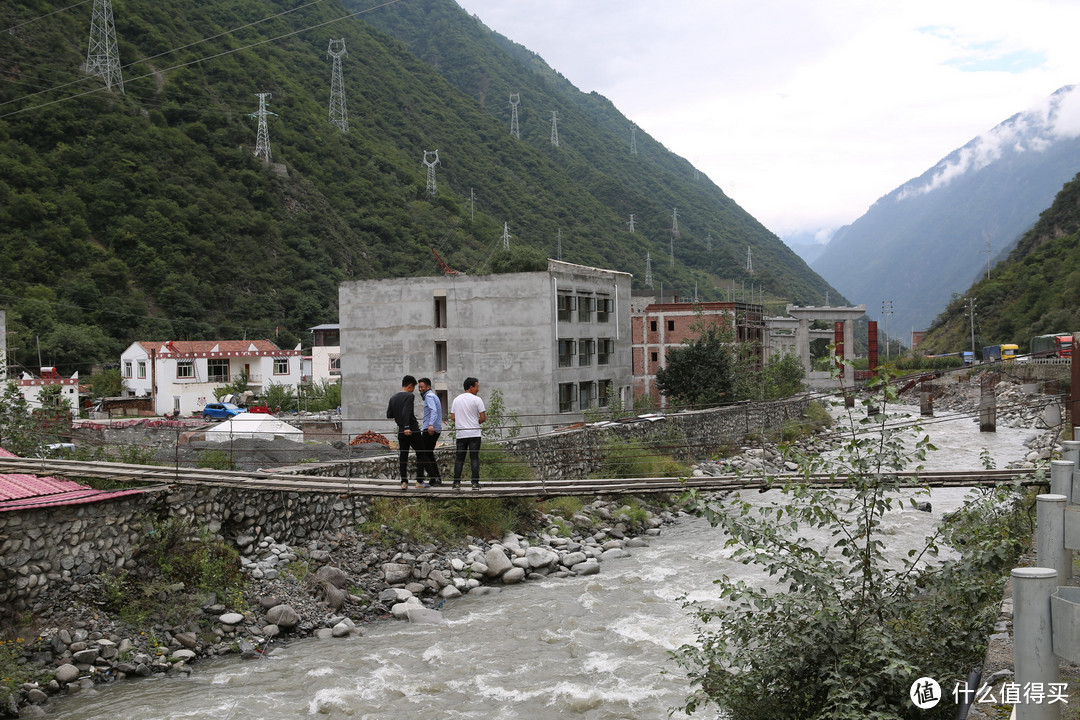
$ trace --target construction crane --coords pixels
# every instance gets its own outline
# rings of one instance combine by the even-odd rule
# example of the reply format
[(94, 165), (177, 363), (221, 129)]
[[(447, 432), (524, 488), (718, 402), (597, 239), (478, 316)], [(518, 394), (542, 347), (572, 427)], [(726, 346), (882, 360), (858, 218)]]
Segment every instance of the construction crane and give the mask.
[(430, 247), (430, 248), (440, 267), (444, 275), (459, 275), (464, 274), (449, 267), (449, 265), (442, 259), (433, 246)]

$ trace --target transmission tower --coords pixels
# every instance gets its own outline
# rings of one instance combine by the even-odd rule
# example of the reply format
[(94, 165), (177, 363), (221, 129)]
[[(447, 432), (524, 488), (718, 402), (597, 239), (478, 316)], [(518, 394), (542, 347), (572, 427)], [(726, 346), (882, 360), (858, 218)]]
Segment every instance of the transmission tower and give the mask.
[(520, 103), (520, 93), (513, 93), (508, 96), (512, 112), (511, 117), (510, 135), (520, 140), (520, 133), (518, 115), (518, 106)]
[(707, 251), (711, 251), (712, 247), (712, 239), (711, 234), (708, 234), (706, 240), (706, 249)]
[(645, 284), (646, 288), (653, 288), (652, 269), (651, 252), (647, 251), (646, 263)]
[(669, 246), (670, 265), (673, 269), (675, 265), (674, 258), (674, 236), (673, 234), (669, 240)]
[(348, 120), (343, 78), (341, 57), (347, 54), (344, 38), (337, 40), (330, 39), (328, 46), (328, 55), (333, 59), (329, 111), (329, 121), (343, 132), (348, 132)]
[(111, 0), (94, 0), (86, 64), (87, 74), (102, 76), (107, 88), (111, 90), (114, 84), (119, 88), (120, 92), (124, 94), (123, 80), (119, 58)]
[(510, 248), (509, 243), (511, 236), (508, 231), (508, 224), (504, 221), (504, 231), (502, 235), (503, 249), (505, 251), (509, 251)]
[(552, 111), (552, 115), (551, 138), (550, 140), (552, 145), (557, 148), (559, 147), (558, 131), (557, 126), (557, 111)]
[[(435, 165), (439, 163), (438, 150), (433, 151), (425, 151), (422, 163), (427, 167), (427, 181), (426, 190), (428, 195), (434, 196), (437, 192), (435, 170)], [(433, 157), (433, 160), (429, 160), (429, 157)]]
[(557, 231), (557, 260), (562, 261), (562, 250), (561, 231), (560, 227)]
[(674, 238), (679, 238), (680, 234), (678, 226), (678, 217), (677, 208), (673, 208), (673, 212), (672, 215), (673, 221), (671, 233)]
[(634, 214), (630, 214), (630, 218), (628, 223), (629, 227), (629, 232), (634, 234), (635, 228), (635, 218)]
[(475, 197), (473, 188), (470, 188), (469, 206), (470, 208), (470, 219), (471, 221), (475, 220)]
[(631, 129), (631, 135), (630, 152), (633, 156), (638, 154), (636, 140), (636, 125), (632, 124)]
[(257, 93), (256, 95), (259, 99), (259, 107), (258, 112), (250, 116), (258, 119), (257, 140), (254, 156), (263, 158), (266, 163), (270, 163), (272, 158), (271, 150), (268, 136), (267, 115), (277, 115), (266, 110), (266, 101), (273, 95), (270, 93)]
[(748, 274), (753, 275), (754, 273), (752, 259), (752, 255), (750, 245), (747, 248), (747, 254), (746, 265), (745, 269)]

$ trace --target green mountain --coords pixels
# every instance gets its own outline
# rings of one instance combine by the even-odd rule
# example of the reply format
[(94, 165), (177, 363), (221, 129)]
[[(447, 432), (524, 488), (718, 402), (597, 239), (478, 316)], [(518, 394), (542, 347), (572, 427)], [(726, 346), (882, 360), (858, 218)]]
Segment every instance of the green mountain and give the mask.
[(967, 298), (975, 298), (974, 329), (976, 351), (985, 346), (1002, 343), (1016, 343), (1026, 353), (1031, 338), (1040, 334), (1080, 332), (1080, 174), (1062, 187), (1051, 205), (1022, 237), (1007, 258), (993, 267), (989, 277), (976, 282), (963, 296), (955, 296), (941, 315), (935, 320), (919, 350), (934, 353), (971, 349), (972, 316)]
[[(298, 4), (263, 0), (222, 4), (137, 0), (113, 3), (124, 94), (84, 72), (92, 6), (80, 3), (59, 11), (38, 0), (18, 0), (0, 5), (0, 262), (0, 306), (8, 309), (9, 363), (17, 368), (56, 365), (65, 373), (113, 360), (134, 339), (269, 338), (288, 348), (307, 338), (306, 327), (336, 320), (337, 283), (348, 278), (432, 275), (440, 272), (432, 247), (455, 270), (473, 273), (510, 268), (555, 254), (560, 233), (563, 260), (631, 272), (641, 288), (650, 254), (654, 288), (719, 300), (730, 287), (757, 286), (774, 302), (820, 302), (830, 289), (807, 265), (690, 164), (638, 129), (636, 154), (630, 154), (631, 123), (600, 95), (582, 93), (534, 54), (486, 29), (450, 0), (403, 0), (370, 9), (336, 0)], [(344, 38), (347, 54), (342, 59), (349, 128), (346, 134), (328, 121), (331, 67), (327, 43)], [(255, 157), (257, 93), (270, 93), (267, 121), (272, 164)], [(424, 153), (438, 149), (437, 194), (428, 194)], [(520, 139), (510, 136), (509, 93), (520, 93)], [(558, 111), (559, 147), (551, 142), (551, 111)], [(502, 252), (504, 222), (511, 236), (511, 254)], [(681, 233), (671, 243), (674, 209)], [(744, 271), (749, 247), (756, 275)]]

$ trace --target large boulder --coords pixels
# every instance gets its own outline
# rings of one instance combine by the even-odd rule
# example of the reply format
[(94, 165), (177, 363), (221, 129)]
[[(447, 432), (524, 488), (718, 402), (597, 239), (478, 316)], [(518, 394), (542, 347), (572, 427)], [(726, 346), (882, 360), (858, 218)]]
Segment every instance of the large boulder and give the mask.
[(512, 562), (502, 550), (497, 548), (492, 548), (485, 553), (484, 559), (484, 563), (487, 567), (486, 575), (489, 577), (498, 577), (502, 575), (513, 567)]
[(279, 628), (287, 630), (295, 627), (300, 623), (300, 616), (292, 607), (286, 604), (280, 604), (267, 611), (266, 615), (267, 623), (277, 625)]

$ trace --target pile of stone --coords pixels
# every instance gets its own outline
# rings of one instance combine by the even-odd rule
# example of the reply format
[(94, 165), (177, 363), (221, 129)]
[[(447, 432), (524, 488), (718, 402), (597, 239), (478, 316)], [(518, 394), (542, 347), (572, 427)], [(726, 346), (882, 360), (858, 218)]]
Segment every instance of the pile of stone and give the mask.
[[(994, 387), (996, 422), (1009, 427), (1046, 430), (1057, 426), (1061, 421), (1061, 400), (1059, 396), (1040, 394), (1036, 386), (1022, 384), (1008, 377), (1003, 377)], [(978, 382), (961, 383), (951, 382), (943, 384), (934, 384), (934, 412), (945, 411), (978, 414), (981, 390)]]

